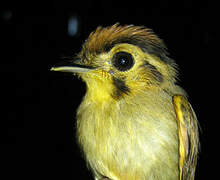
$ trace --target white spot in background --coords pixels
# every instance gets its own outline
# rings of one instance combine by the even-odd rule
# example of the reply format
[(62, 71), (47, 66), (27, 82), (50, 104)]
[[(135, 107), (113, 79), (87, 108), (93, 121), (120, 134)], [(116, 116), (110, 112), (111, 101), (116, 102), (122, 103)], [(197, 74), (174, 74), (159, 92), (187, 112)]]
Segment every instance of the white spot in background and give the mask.
[(77, 16), (70, 16), (68, 20), (68, 35), (71, 36), (76, 36), (78, 32), (79, 26), (79, 24)]

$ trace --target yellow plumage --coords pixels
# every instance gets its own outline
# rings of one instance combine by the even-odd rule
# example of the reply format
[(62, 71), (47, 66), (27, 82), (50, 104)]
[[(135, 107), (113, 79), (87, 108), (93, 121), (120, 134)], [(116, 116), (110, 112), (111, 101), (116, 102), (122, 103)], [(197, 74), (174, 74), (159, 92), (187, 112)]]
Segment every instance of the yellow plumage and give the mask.
[(93, 172), (95, 179), (99, 180), (106, 178), (113, 180), (175, 180), (179, 179), (186, 180), (193, 180), (198, 150), (198, 131), (196, 117), (191, 107), (184, 96), (186, 96), (185, 92), (180, 87), (175, 84), (176, 80), (176, 64), (168, 56), (165, 45), (152, 31), (146, 28), (137, 26), (120, 26), (117, 24), (110, 27), (104, 28), (100, 27), (90, 35), (79, 54), (75, 65), (69, 66), (56, 67), (51, 70), (63, 71), (76, 73), (87, 85), (87, 92), (77, 112), (77, 135), (79, 144), (82, 149), (84, 156), (88, 166)]

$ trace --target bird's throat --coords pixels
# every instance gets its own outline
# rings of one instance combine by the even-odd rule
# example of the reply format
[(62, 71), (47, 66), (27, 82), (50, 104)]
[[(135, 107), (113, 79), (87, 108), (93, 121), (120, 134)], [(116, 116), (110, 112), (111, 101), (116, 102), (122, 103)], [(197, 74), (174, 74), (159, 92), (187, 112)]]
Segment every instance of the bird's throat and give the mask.
[(88, 100), (99, 103), (103, 103), (112, 101), (112, 99), (113, 99), (111, 95), (113, 90), (113, 86), (112, 83), (108, 82), (105, 82), (108, 80), (94, 79), (89, 78), (87, 79), (86, 80), (87, 88), (86, 97)]

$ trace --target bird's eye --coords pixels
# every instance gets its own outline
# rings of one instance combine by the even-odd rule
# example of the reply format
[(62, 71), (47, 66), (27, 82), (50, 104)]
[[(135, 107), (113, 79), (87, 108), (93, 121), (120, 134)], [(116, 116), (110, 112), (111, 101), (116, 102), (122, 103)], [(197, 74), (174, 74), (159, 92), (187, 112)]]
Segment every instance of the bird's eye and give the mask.
[(118, 69), (120, 71), (125, 71), (130, 69), (134, 65), (134, 61), (133, 57), (130, 53), (124, 52), (119, 52), (114, 55), (112, 60), (114, 61), (112, 62), (114, 67)]

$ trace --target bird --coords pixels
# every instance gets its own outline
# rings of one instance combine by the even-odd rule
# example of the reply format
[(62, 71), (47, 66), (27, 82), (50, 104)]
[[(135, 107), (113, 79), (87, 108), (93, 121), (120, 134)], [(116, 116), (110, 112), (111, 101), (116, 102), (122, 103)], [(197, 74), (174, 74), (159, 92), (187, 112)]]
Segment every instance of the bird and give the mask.
[(76, 117), (76, 131), (77, 141), (81, 150), (87, 166), (91, 171), (95, 180), (193, 180), (195, 177), (195, 172), (200, 145), (199, 140), (199, 127), (195, 112), (189, 102), (187, 93), (178, 84), (178, 67), (175, 61), (169, 57), (168, 49), (163, 40), (158, 37), (151, 29), (144, 26), (124, 25), (117, 23), (110, 26), (103, 27), (99, 26), (90, 34), (82, 46), (81, 51), (69, 61), (62, 62), (61, 65), (52, 67), (51, 71), (69, 72), (78, 77), (86, 84), (86, 92), (77, 110)]

